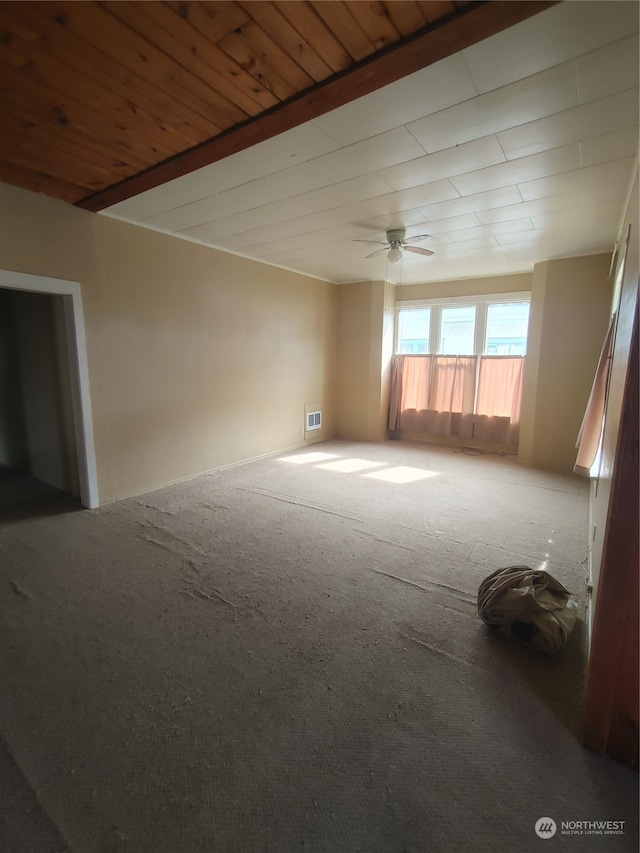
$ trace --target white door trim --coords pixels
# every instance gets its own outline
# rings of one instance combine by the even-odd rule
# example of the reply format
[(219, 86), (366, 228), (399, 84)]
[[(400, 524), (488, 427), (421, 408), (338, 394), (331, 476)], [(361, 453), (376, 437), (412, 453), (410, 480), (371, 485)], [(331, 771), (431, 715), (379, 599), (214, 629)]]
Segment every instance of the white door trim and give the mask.
[(76, 282), (0, 269), (0, 287), (41, 293), (62, 295), (63, 299), (67, 341), (67, 351), (76, 441), (81, 503), (88, 508), (96, 508), (99, 504), (88, 368), (83, 310), (80, 284)]

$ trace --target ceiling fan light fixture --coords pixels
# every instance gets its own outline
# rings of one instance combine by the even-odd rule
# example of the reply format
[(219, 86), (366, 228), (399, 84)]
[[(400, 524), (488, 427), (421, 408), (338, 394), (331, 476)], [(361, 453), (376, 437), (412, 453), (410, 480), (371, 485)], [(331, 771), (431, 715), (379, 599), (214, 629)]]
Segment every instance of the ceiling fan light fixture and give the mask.
[(429, 256), (435, 253), (431, 250), (411, 245), (413, 243), (430, 237), (432, 235), (424, 234), (416, 235), (405, 239), (406, 232), (404, 228), (388, 229), (386, 235), (386, 244), (380, 240), (372, 240), (361, 238), (354, 238), (354, 242), (360, 242), (377, 245), (382, 245), (383, 248), (377, 249), (366, 255), (365, 260), (386, 253), (387, 263), (396, 264), (400, 262), (403, 256), (403, 250), (416, 254)]

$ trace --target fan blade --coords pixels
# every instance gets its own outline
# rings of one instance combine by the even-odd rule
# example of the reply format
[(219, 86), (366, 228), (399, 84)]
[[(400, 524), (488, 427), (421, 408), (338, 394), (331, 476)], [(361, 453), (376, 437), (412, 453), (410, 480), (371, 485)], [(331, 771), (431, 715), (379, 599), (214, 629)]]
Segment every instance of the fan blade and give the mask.
[(421, 241), (432, 236), (428, 234), (421, 234), (423, 235), (419, 235), (408, 237), (402, 242), (405, 243), (409, 243), (417, 241)]
[(430, 256), (434, 254), (434, 252), (430, 250), (419, 247), (405, 246), (404, 248), (406, 251), (421, 255)]
[(351, 241), (354, 242), (361, 242), (381, 245), (386, 246), (388, 245), (385, 241), (369, 240), (355, 238)]
[(388, 250), (389, 247), (386, 244), (383, 248), (375, 251), (366, 256), (365, 255), (365, 259), (368, 259)]

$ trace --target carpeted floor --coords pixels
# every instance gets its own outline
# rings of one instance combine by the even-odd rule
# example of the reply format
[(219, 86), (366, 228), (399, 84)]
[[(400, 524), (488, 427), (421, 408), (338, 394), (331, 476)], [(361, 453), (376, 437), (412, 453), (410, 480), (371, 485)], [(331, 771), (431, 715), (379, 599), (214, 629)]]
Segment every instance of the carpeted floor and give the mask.
[[(475, 599), (479, 581), (496, 568), (516, 564), (543, 566), (584, 600), (588, 499), (587, 481), (526, 469), (510, 457), (472, 456), (410, 441), (373, 444), (330, 442), (218, 472), (92, 511), (80, 510), (72, 499), (26, 482), (0, 484), (0, 781), (2, 853), (34, 853), (69, 850), (75, 853), (294, 853), (422, 853), (458, 851), (637, 851), (638, 776), (580, 745), (584, 660), (584, 619), (561, 656), (552, 660), (490, 633), (477, 617)], [(623, 835), (563, 834), (562, 821), (625, 821)], [(539, 839), (533, 825), (544, 815), (558, 823), (554, 839)]]

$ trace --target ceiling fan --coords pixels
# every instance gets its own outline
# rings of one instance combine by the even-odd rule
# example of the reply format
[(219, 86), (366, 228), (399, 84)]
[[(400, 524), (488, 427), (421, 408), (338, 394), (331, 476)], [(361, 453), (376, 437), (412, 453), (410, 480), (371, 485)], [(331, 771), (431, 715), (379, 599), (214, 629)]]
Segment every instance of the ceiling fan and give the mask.
[(403, 228), (391, 229), (386, 232), (386, 242), (375, 240), (369, 240), (355, 239), (354, 242), (360, 242), (380, 244), (384, 247), (375, 251), (366, 256), (366, 260), (382, 252), (387, 251), (387, 260), (393, 264), (398, 263), (402, 257), (402, 250), (421, 255), (430, 256), (435, 253), (431, 250), (416, 246), (411, 245), (412, 242), (422, 240), (432, 236), (427, 234), (419, 235), (405, 239), (406, 230)]

